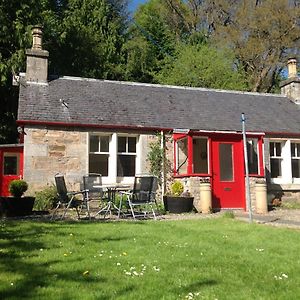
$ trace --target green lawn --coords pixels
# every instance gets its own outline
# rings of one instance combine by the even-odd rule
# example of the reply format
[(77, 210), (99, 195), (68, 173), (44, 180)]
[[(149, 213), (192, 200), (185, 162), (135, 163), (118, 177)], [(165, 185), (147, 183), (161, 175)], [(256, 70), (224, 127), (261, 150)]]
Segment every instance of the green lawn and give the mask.
[(220, 299), (300, 299), (300, 231), (239, 222), (233, 219), (223, 218), (214, 218), (203, 220), (130, 222), (78, 222), (0, 221), (0, 299), (7, 299)]

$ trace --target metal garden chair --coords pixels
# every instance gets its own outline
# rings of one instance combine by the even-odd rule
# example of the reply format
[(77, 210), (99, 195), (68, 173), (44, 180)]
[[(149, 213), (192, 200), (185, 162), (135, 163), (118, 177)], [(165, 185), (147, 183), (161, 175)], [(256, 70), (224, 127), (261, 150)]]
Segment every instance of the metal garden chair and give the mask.
[(86, 205), (89, 217), (90, 217), (90, 203), (91, 201), (95, 202), (97, 201), (99, 205), (98, 206), (103, 202), (107, 201), (107, 197), (106, 194), (103, 189), (102, 184), (102, 175), (100, 174), (94, 173), (90, 173), (83, 176), (83, 187), (86, 192), (85, 195), (84, 201), (84, 205)]
[[(156, 191), (158, 186), (158, 182), (157, 177), (148, 175), (136, 175), (134, 182), (133, 190), (129, 192), (121, 192), (122, 195), (126, 196), (126, 201), (129, 206), (131, 214), (135, 220), (138, 216), (146, 217), (150, 214), (152, 214), (153, 218), (156, 219), (156, 215), (155, 212), (154, 207), (156, 207)], [(122, 204), (122, 200), (121, 198), (119, 210), (121, 211)], [(134, 210), (138, 207), (138, 211)]]
[(82, 200), (76, 198), (75, 196), (78, 195), (82, 195), (83, 200), (86, 196), (86, 191), (84, 190), (79, 191), (75, 192), (69, 192), (66, 187), (64, 175), (60, 174), (56, 174), (55, 177), (56, 189), (57, 187), (58, 202), (56, 207), (53, 212), (51, 219), (53, 219), (59, 208), (62, 207), (63, 209), (63, 213), (61, 217), (62, 220), (65, 216), (68, 210), (71, 209), (75, 208), (77, 213), (78, 218), (80, 219), (79, 208), (82, 204)]

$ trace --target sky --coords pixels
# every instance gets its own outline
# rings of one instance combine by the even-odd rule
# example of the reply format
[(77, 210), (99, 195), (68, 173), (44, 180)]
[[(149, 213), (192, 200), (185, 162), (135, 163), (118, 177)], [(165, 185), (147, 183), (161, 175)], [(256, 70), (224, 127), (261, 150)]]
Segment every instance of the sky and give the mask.
[(146, 2), (148, 0), (130, 0), (128, 1), (129, 5), (129, 9), (130, 11), (134, 11), (138, 6), (138, 5)]

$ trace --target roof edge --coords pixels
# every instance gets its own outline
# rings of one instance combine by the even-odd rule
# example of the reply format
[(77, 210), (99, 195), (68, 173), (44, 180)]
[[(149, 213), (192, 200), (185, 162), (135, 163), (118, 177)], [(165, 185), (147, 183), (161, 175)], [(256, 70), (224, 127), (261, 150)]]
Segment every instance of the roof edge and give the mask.
[(240, 91), (234, 90), (214, 89), (198, 87), (179, 86), (171, 85), (154, 84), (137, 82), (123, 81), (117, 81), (102, 79), (87, 78), (83, 77), (63, 76), (61, 76), (56, 79), (70, 80), (79, 81), (100, 82), (105, 82), (115, 84), (134, 86), (141, 86), (159, 88), (168, 88), (173, 89), (188, 90), (213, 92), (222, 93), (234, 94), (251, 95), (256, 95), (274, 97), (278, 97), (287, 98), (285, 95), (279, 94), (264, 93), (254, 92)]
[(35, 125), (56, 127), (57, 126), (68, 127), (72, 128), (76, 127), (83, 128), (81, 127), (100, 129), (100, 128), (107, 129), (123, 130), (122, 129), (132, 130), (155, 131), (171, 131), (174, 129), (170, 128), (150, 127), (146, 126), (142, 126), (122, 125), (108, 125), (90, 124), (76, 123), (54, 122), (41, 121), (25, 120), (17, 120), (17, 124), (20, 125)]

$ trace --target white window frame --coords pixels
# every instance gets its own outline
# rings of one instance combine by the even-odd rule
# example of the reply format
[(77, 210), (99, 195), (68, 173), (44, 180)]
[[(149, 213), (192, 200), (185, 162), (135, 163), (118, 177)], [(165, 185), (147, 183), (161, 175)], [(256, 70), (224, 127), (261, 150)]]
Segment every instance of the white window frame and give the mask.
[[(297, 147), (295, 148), (296, 156), (293, 156), (290, 150), (291, 156), (291, 170), (292, 168), (292, 160), (300, 160), (300, 150), (298, 153)], [(296, 183), (300, 183), (300, 176), (299, 178), (297, 177), (292, 177), (292, 182)], [(296, 144), (300, 145), (300, 141), (298, 140), (299, 141), (293, 140), (291, 140), (291, 146), (292, 144)], [(292, 171), (291, 172), (292, 174)]]
[[(109, 177), (109, 167), (110, 159), (111, 153), (110, 155), (111, 142), (112, 134), (104, 133), (89, 133), (88, 144), (88, 155), (92, 154), (107, 155), (108, 157), (108, 176), (103, 176), (103, 178), (108, 177)], [(98, 145), (98, 151), (90, 151), (90, 147), (91, 137), (94, 136), (95, 136), (99, 138)], [(101, 137), (108, 137), (108, 151), (101, 151)], [(88, 162), (89, 162), (89, 158), (88, 157)], [(89, 167), (89, 163), (88, 164), (88, 169)]]
[[(118, 182), (131, 184), (134, 177), (135, 176), (119, 177), (117, 175), (117, 158), (119, 154), (126, 155), (135, 155), (135, 174), (141, 173), (141, 161), (142, 146), (140, 140), (140, 135), (135, 134), (123, 133), (99, 132), (88, 132), (88, 156), (91, 154), (104, 154), (108, 155), (108, 176), (102, 176), (102, 180), (104, 184), (111, 183), (116, 183)], [(97, 152), (90, 152), (90, 140), (91, 136), (109, 136), (109, 152), (103, 152), (99, 151)], [(136, 152), (132, 153), (118, 152), (118, 137), (136, 137)], [(87, 171), (88, 169), (88, 161), (87, 163)], [(127, 142), (127, 148), (128, 146), (128, 140)], [(88, 159), (89, 162), (89, 156)]]
[[(138, 155), (137, 155), (139, 147), (138, 148), (139, 139), (137, 135), (129, 134), (117, 134), (117, 140), (118, 142), (118, 138), (122, 137), (126, 137), (126, 148), (125, 152), (118, 152), (118, 143), (117, 143), (116, 152), (117, 150), (116, 157), (116, 176), (117, 174), (117, 161), (118, 155), (122, 155), (135, 156), (135, 174), (139, 173), (137, 170), (137, 159)], [(135, 152), (128, 152), (129, 143), (128, 142), (128, 138), (129, 138), (132, 137), (136, 139), (136, 147)], [(117, 176), (117, 179), (120, 181), (125, 182), (134, 177), (135, 176), (127, 176), (123, 177)]]
[[(292, 164), (291, 147), (291, 143), (300, 143), (300, 140), (282, 139), (270, 139), (270, 143), (273, 142), (279, 142), (282, 144), (281, 157), (282, 160), (281, 163), (282, 176), (278, 178), (271, 178), (271, 182), (275, 184), (285, 184), (300, 183), (300, 178), (293, 178), (292, 175)], [(271, 160), (272, 156), (270, 154), (270, 162)]]

